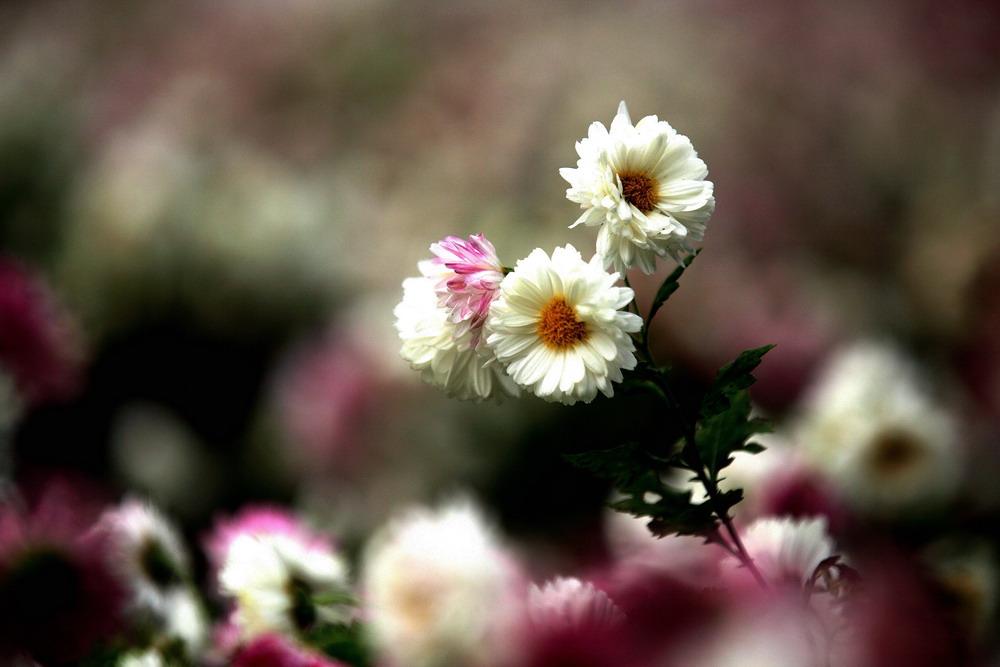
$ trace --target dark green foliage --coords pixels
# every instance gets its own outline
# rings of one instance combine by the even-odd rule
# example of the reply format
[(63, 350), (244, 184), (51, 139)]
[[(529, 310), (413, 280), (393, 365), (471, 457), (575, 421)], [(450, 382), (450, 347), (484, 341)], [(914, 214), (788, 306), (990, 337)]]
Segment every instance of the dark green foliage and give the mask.
[(750, 401), (749, 394), (745, 389), (731, 396), (728, 408), (701, 421), (696, 432), (696, 442), (699, 455), (710, 479), (718, 482), (718, 473), (732, 462), (732, 454), (739, 450), (757, 453), (763, 449), (759, 444), (746, 442), (755, 434), (770, 432), (771, 426), (767, 420), (750, 417)]
[(309, 633), (305, 637), (306, 644), (319, 650), (328, 656), (354, 667), (369, 667), (372, 663), (367, 650), (363, 627), (358, 621), (349, 624), (327, 625), (322, 625)]
[[(647, 336), (651, 319), (679, 286), (679, 279), (695, 257), (695, 253), (673, 271), (660, 286), (639, 339), (640, 351), (647, 360), (626, 376), (618, 396), (633, 400), (638, 395), (655, 396), (663, 410), (653, 410), (652, 418), (662, 423), (659, 433), (607, 449), (589, 451), (565, 456), (571, 463), (599, 477), (610, 479), (622, 498), (610, 504), (614, 510), (649, 519), (648, 528), (657, 536), (676, 534), (702, 536), (711, 541), (722, 541), (719, 532), (720, 522), (729, 522), (729, 511), (743, 499), (741, 488), (722, 492), (717, 488), (721, 473), (733, 460), (733, 453), (739, 451), (758, 453), (764, 448), (748, 440), (755, 434), (770, 432), (768, 420), (750, 417), (751, 405), (748, 389), (756, 380), (752, 373), (771, 345), (743, 352), (731, 363), (723, 367), (702, 395), (677, 397), (667, 366), (660, 367), (648, 362)], [(678, 483), (685, 475), (704, 486), (708, 499), (701, 503), (691, 502), (692, 490), (681, 488)]]
[(751, 373), (759, 365), (764, 354), (775, 345), (766, 345), (761, 347), (742, 352), (734, 361), (720, 369), (716, 377), (701, 402), (700, 417), (705, 418), (722, 412), (726, 410), (732, 397), (738, 392), (751, 386), (757, 379)]

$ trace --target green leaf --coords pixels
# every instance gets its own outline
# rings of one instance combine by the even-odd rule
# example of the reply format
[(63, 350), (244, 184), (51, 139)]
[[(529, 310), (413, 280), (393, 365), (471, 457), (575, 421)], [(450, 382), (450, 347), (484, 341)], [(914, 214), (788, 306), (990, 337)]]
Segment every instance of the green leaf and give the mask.
[(628, 495), (623, 499), (611, 504), (612, 509), (639, 517), (647, 517), (651, 520), (646, 524), (651, 532), (659, 537), (674, 534), (707, 536), (715, 529), (716, 521), (708, 504), (695, 504), (690, 501), (691, 491), (674, 489), (659, 484), (657, 490), (647, 489)]
[(699, 414), (703, 419), (723, 412), (728, 409), (731, 397), (736, 393), (751, 386), (757, 379), (751, 373), (760, 363), (764, 354), (775, 345), (766, 345), (761, 347), (742, 352), (734, 361), (719, 370), (715, 379), (707, 391), (702, 401)]
[(740, 450), (756, 453), (762, 450), (759, 444), (746, 442), (753, 434), (770, 432), (771, 426), (769, 420), (757, 418), (750, 418), (750, 400), (748, 391), (744, 390), (733, 395), (729, 400), (729, 405), (724, 411), (702, 420), (696, 433), (696, 442), (699, 453), (711, 480), (717, 481), (719, 471), (732, 463), (732, 453)]
[(679, 279), (700, 252), (700, 248), (685, 258), (678, 266), (664, 281), (661, 285), (652, 303), (647, 319), (646, 326), (651, 322), (656, 313), (667, 300), (679, 287)]
[(316, 628), (307, 633), (304, 639), (308, 645), (324, 653), (328, 656), (346, 663), (355, 667), (369, 667), (372, 663), (364, 638), (364, 628), (360, 623), (354, 622), (350, 624), (323, 625)]

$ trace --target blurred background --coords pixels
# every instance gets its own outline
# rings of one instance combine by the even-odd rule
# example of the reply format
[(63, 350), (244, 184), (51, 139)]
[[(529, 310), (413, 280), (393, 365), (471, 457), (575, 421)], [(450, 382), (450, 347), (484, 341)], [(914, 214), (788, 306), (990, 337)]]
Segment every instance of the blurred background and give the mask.
[[(546, 552), (568, 536), (584, 539), (608, 489), (567, 469), (561, 452), (618, 444), (621, 429), (598, 400), (593, 406), (551, 406), (531, 397), (499, 405), (462, 404), (423, 384), (399, 357), (392, 308), (434, 240), (483, 232), (508, 266), (534, 249), (570, 243), (590, 255), (596, 230), (566, 228), (579, 214), (557, 169), (576, 165), (575, 143), (596, 119), (608, 124), (624, 98), (635, 120), (654, 113), (691, 138), (715, 182), (717, 205), (701, 255), (658, 320), (654, 345), (691, 383), (703, 383), (741, 350), (777, 342), (760, 370), (753, 398), (779, 420), (791, 410), (831, 349), (860, 337), (889, 338), (910, 352), (961, 410), (970, 459), (964, 502), (974, 517), (996, 513), (1000, 401), (1000, 8), (990, 0), (831, 3), (821, 0), (572, 2), (417, 0), (115, 0), (35, 0), (0, 4), (0, 246), (48, 285), (65, 316), (74, 372), (72, 390), (30, 405), (11, 438), (15, 476), (60, 469), (95, 479), (112, 495), (128, 490), (150, 496), (194, 531), (246, 501), (279, 501), (308, 507), (351, 545), (400, 505), (471, 487), (488, 503), (506, 530)], [(642, 304), (663, 276), (633, 279)]]

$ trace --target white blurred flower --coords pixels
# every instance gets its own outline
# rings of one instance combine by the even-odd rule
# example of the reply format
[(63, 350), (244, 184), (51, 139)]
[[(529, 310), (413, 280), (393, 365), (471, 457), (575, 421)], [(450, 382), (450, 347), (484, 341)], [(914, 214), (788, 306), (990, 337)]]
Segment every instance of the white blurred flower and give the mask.
[(809, 460), (838, 487), (845, 501), (861, 512), (875, 516), (894, 516), (921, 508), (939, 506), (950, 498), (958, 486), (961, 470), (961, 453), (957, 447), (956, 425), (950, 410), (935, 401), (921, 384), (915, 365), (898, 351), (886, 345), (865, 343), (853, 346), (834, 356), (806, 396), (800, 427), (800, 441)]
[(830, 629), (798, 604), (798, 600), (791, 599), (771, 599), (763, 604), (738, 604), (724, 616), (720, 623), (705, 630), (705, 634), (695, 634), (696, 640), (677, 663), (690, 667), (810, 667), (823, 664), (828, 667), (855, 667), (862, 663), (858, 649), (851, 640)]
[(391, 664), (407, 667), (435, 667), (458, 664), (489, 664), (497, 658), (496, 633), (503, 624), (504, 609), (509, 593), (510, 569), (497, 538), (477, 509), (467, 501), (456, 501), (436, 510), (416, 508), (401, 515), (375, 536), (367, 548), (363, 562), (363, 588), (367, 599), (371, 637), (375, 651)]
[(555, 248), (550, 258), (542, 249), (536, 249), (526, 258), (520, 260), (500, 285), (500, 297), (493, 303), (486, 326), (488, 332), (487, 343), (515, 382), (543, 399), (568, 404), (593, 401), (599, 391), (610, 398), (614, 393), (612, 383), (623, 380), (622, 370), (635, 368), (634, 343), (628, 333), (640, 331), (643, 322), (638, 315), (618, 310), (633, 300), (633, 290), (614, 285), (620, 276), (603, 270), (597, 255), (588, 264), (572, 245)]
[(193, 590), (189, 557), (178, 530), (162, 512), (149, 503), (130, 497), (116, 507), (104, 512), (98, 528), (109, 536), (109, 561), (118, 572), (131, 594), (128, 609), (135, 623), (151, 623), (156, 632), (164, 637), (182, 639), (190, 653), (196, 653), (203, 645), (207, 636), (207, 616)]
[(532, 623), (536, 628), (551, 630), (570, 630), (614, 628), (624, 622), (625, 615), (604, 591), (595, 588), (593, 584), (573, 577), (558, 577), (547, 582), (541, 587), (531, 583), (528, 595), (528, 613)]
[(706, 180), (708, 172), (706, 165), (697, 155), (689, 139), (655, 116), (646, 116), (633, 127), (625, 103), (621, 103), (608, 131), (600, 121), (590, 125), (588, 136), (575, 144), (579, 157), (576, 168), (562, 168), (559, 173), (570, 185), (566, 197), (586, 210), (573, 225), (601, 225), (597, 242), (597, 251), (607, 267), (614, 265), (619, 273), (638, 265), (647, 275), (655, 272), (656, 257), (672, 256), (677, 261), (693, 249), (692, 242), (702, 241), (706, 225), (714, 209), (713, 183)]
[[(817, 567), (822, 561), (835, 554), (835, 545), (827, 530), (826, 518), (801, 519), (768, 517), (757, 520), (741, 531), (743, 544), (758, 570), (769, 583), (780, 585), (788, 585), (800, 589), (810, 580)], [(744, 569), (734, 557), (730, 557), (730, 564), (735, 568)]]
[(144, 651), (133, 651), (126, 653), (120, 657), (116, 663), (117, 667), (163, 667), (166, 663), (161, 654), (153, 649), (148, 649)]
[(395, 307), (396, 327), (403, 342), (400, 355), (416, 370), (420, 372), (423, 380), (443, 390), (447, 395), (464, 400), (481, 401), (485, 399), (501, 400), (506, 397), (519, 395), (518, 388), (498, 364), (486, 364), (493, 356), (484, 346), (472, 347), (473, 330), (466, 328), (464, 333), (456, 337), (456, 323), (452, 321), (450, 308), (440, 306), (435, 287), (436, 281), (426, 276), (433, 274), (433, 266), (423, 261), (420, 269), (426, 273), (423, 277), (409, 278), (403, 281), (404, 299)]
[(346, 565), (340, 556), (316, 543), (301, 539), (290, 533), (245, 532), (234, 537), (229, 544), (219, 575), (219, 583), (222, 593), (236, 599), (235, 623), (239, 626), (243, 639), (248, 639), (266, 632), (277, 632), (293, 636), (309, 629), (318, 622), (338, 623), (349, 620), (349, 613), (343, 605), (317, 603), (315, 596), (344, 594), (346, 590)]

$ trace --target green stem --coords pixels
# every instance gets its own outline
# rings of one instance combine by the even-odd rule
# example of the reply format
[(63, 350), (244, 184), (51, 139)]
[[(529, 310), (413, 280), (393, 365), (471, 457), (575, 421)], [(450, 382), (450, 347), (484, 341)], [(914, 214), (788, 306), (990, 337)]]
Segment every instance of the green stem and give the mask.
[(645, 381), (641, 383), (654, 391), (676, 414), (682, 425), (685, 442), (682, 452), (686, 462), (695, 473), (699, 481), (704, 487), (713, 512), (725, 528), (732, 542), (732, 547), (722, 546), (735, 555), (750, 572), (758, 584), (764, 589), (768, 588), (767, 583), (747, 551), (732, 520), (727, 511), (720, 511), (719, 500), (719, 493), (717, 482), (706, 474), (706, 467), (697, 448), (694, 424), (688, 420), (668, 384), (665, 389), (653, 381)]

